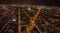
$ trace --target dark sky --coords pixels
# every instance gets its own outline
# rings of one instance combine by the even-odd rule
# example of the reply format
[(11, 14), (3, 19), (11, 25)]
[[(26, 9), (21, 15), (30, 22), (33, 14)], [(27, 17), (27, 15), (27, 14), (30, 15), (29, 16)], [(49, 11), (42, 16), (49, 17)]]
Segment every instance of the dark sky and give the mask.
[(24, 3), (22, 4), (26, 3), (38, 5), (42, 5), (51, 6), (59, 6), (60, 8), (60, 0), (0, 0), (0, 4), (20, 4)]

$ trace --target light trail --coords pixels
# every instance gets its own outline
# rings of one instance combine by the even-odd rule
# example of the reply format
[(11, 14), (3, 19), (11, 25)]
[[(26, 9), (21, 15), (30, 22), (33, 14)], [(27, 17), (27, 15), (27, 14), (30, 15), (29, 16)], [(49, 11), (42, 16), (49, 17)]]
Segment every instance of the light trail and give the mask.
[(36, 25), (35, 22), (40, 12), (41, 8), (40, 8), (35, 15), (30, 21), (30, 23), (26, 29), (26, 32), (29, 33), (35, 26)]
[(18, 10), (18, 33), (22, 33), (21, 29), (21, 25), (20, 22), (21, 24), (20, 19), (20, 7)]

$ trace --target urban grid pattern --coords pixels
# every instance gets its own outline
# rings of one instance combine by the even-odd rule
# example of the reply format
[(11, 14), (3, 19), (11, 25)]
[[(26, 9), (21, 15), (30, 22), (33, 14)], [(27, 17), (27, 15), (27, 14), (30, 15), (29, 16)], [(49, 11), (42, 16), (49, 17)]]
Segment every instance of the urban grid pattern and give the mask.
[(59, 7), (55, 7), (51, 6), (53, 7), (48, 6), (44, 6), (32, 5), (22, 4), (24, 5), (20, 4), (22, 5), (17, 4), (19, 5), (15, 4), (7, 4), (9, 5), (5, 4), (7, 5), (3, 4), (1, 5), (0, 6), (0, 33), (60, 33), (60, 8)]

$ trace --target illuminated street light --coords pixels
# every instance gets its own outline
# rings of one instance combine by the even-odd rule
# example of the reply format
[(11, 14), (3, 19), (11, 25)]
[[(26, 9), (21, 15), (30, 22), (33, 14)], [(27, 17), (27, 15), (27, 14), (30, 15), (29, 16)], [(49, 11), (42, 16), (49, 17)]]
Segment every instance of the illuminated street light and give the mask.
[(16, 20), (17, 19), (13, 19), (11, 20), (15, 22)]
[(29, 11), (31, 11), (31, 9), (29, 5), (26, 9)]

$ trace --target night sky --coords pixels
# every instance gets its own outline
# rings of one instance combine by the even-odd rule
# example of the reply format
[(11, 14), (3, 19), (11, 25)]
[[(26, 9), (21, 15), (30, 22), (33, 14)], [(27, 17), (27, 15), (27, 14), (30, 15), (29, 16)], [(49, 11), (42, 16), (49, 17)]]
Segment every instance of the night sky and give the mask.
[(36, 5), (40, 5), (51, 6), (56, 6), (60, 7), (60, 0), (0, 0), (0, 4), (23, 4), (27, 3)]

